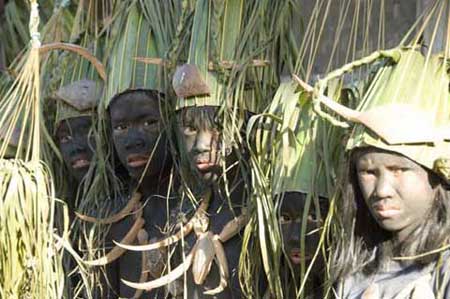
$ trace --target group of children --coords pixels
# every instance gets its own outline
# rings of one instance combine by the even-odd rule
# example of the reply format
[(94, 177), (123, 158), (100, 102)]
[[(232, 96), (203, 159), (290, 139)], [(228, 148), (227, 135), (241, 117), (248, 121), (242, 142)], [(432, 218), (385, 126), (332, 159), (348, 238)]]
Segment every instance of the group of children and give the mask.
[[(307, 285), (301, 296), (315, 298), (449, 298), (448, 282), (449, 188), (449, 151), (447, 130), (438, 136), (441, 124), (434, 120), (444, 119), (443, 124), (448, 120), (448, 91), (421, 94), (417, 90), (404, 93), (395, 91), (397, 98), (388, 99), (388, 104), (369, 105), (359, 109), (358, 124), (349, 135), (346, 150), (346, 165), (337, 180), (336, 193), (328, 198), (319, 196), (319, 213), (313, 205), (306, 207), (306, 192), (284, 192), (278, 212), (284, 250), (288, 257), (283, 263), (292, 273), (287, 276), (286, 293), (294, 299), (301, 275), (300, 264), (304, 262), (311, 267)], [(105, 265), (104, 286), (101, 292), (101, 298), (134, 297), (140, 289), (145, 290), (144, 297), (227, 298), (244, 298), (239, 279), (239, 260), (241, 255), (243, 230), (249, 220), (247, 175), (240, 170), (249, 158), (249, 145), (241, 147), (227, 143), (220, 121), (221, 114), (218, 106), (201, 105), (173, 110), (173, 118), (166, 119), (163, 112), (170, 99), (155, 90), (129, 89), (114, 96), (107, 107), (112, 142), (125, 179), (129, 203), (137, 192), (140, 196), (127, 214), (111, 223), (106, 243), (111, 246), (105, 252), (123, 249), (121, 253), (103, 263), (92, 261), (92, 265)], [(93, 122), (92, 117), (81, 111), (59, 120), (55, 136), (67, 169), (78, 183), (82, 181), (92, 163), (94, 147), (90, 133)], [(398, 50), (404, 64), (413, 61), (424, 64), (424, 69), (443, 66), (428, 64), (418, 50)], [(443, 104), (433, 120), (427, 109), (415, 110), (422, 96), (431, 96), (428, 100)], [(96, 84), (85, 80), (82, 85), (88, 90), (78, 101), (88, 103), (84, 107), (93, 108)], [(79, 82), (71, 87), (64, 87), (58, 94), (59, 99), (76, 107), (70, 88), (80, 89)], [(431, 132), (411, 132), (419, 116), (422, 125), (427, 121)], [(318, 255), (320, 239), (323, 233), (330, 235), (322, 245), (326, 253)], [(194, 194), (197, 202), (190, 201), (186, 191), (180, 192), (182, 186)], [(448, 86), (448, 75), (439, 72), (439, 78)], [(393, 141), (391, 132), (399, 130), (400, 141)], [(339, 114), (345, 117), (340, 108), (329, 106)], [(261, 289), (267, 288), (267, 281), (262, 277)], [(385, 91), (389, 83), (377, 86)], [(325, 218), (332, 224), (324, 228)], [(172, 169), (180, 169), (180, 174), (173, 174)], [(411, 105), (412, 98), (419, 100)], [(271, 297), (269, 289), (265, 296)]]
[[(217, 113), (217, 107), (196, 107), (184, 109), (176, 113), (176, 132), (177, 140), (191, 163), (191, 177), (200, 180), (191, 185), (191, 189), (210, 194), (199, 203), (194, 205), (187, 199), (182, 199), (174, 190), (174, 185), (180, 187), (178, 176), (172, 177), (174, 160), (169, 143), (169, 130), (161, 112), (167, 100), (164, 95), (153, 90), (139, 89), (130, 89), (114, 96), (109, 103), (108, 110), (111, 138), (114, 144), (115, 154), (125, 171), (126, 188), (130, 202), (136, 192), (140, 194), (139, 208), (133, 210), (122, 219), (111, 224), (106, 242), (111, 246), (117, 246), (110, 241), (121, 242), (136, 222), (135, 212), (142, 209), (141, 216), (145, 223), (142, 227), (146, 234), (148, 242), (141, 244), (154, 243), (177, 233), (180, 228), (177, 223), (187, 223), (179, 218), (181, 214), (193, 218), (206, 216), (206, 226), (193, 229), (196, 233), (184, 230), (182, 235), (183, 249), (187, 255), (196, 245), (197, 240), (207, 234), (218, 238), (225, 226), (241, 215), (245, 201), (243, 195), (243, 181), (239, 178), (236, 165), (228, 172), (230, 197), (226, 197), (224, 188), (219, 182), (223, 176), (223, 162), (232, 165), (236, 160), (231, 148), (224, 155), (220, 132), (215, 120)], [(73, 114), (66, 118), (61, 118), (57, 126), (55, 137), (68, 171), (79, 185), (87, 173), (93, 161), (95, 147), (92, 136), (93, 118), (80, 111), (79, 115)], [(193, 278), (188, 279), (188, 290), (189, 298), (203, 298), (203, 293), (225, 283), (217, 298), (242, 298), (237, 273), (240, 251), (240, 231), (242, 224), (229, 237), (222, 237), (223, 248), (219, 254), (225, 254), (228, 278), (220, 275), (222, 265), (209, 267), (199, 287)], [(113, 261), (108, 261), (106, 267), (105, 287), (101, 292), (101, 298), (134, 297), (135, 289), (128, 286), (122, 281), (139, 282), (142, 272), (142, 253), (129, 250)], [(167, 248), (160, 248), (150, 252), (160, 252), (148, 256), (150, 278), (157, 279), (167, 272)], [(70, 86), (63, 87), (57, 94), (59, 99), (74, 107), (68, 91), (80, 87), (80, 81)], [(169, 291), (157, 289), (149, 292), (151, 298), (162, 298)], [(181, 287), (171, 289), (172, 296), (183, 296), (183, 287), (181, 283)], [(84, 81), (86, 88), (96, 88), (93, 82)], [(126, 245), (139, 244), (137, 236)], [(182, 264), (184, 258), (171, 258)], [(203, 267), (203, 260), (198, 260), (199, 266)], [(89, 101), (85, 97), (78, 101)], [(76, 207), (70, 205), (76, 212)]]
[[(290, 68), (279, 45), (284, 36), (275, 24), (284, 9), (274, 1), (221, 1), (199, 0), (177, 2), (178, 13), (166, 13), (166, 8), (174, 5), (160, 1), (130, 1), (121, 18), (102, 19), (104, 29), (94, 38), (88, 28), (77, 41), (95, 39), (96, 56), (104, 55), (105, 69), (87, 49), (75, 46), (95, 67), (71, 62), (71, 55), (57, 56), (65, 64), (42, 84), (45, 106), (51, 108), (40, 126), (50, 132), (55, 144), (53, 172), (56, 187), (69, 212), (70, 228), (68, 251), (74, 256), (65, 255), (65, 283), (71, 298), (266, 298), (419, 299), (450, 298), (450, 89), (449, 52), (437, 55), (417, 44), (376, 52), (319, 78), (313, 88), (295, 75), (284, 83), (281, 73)], [(19, 139), (28, 134), (27, 129), (0, 130), (0, 142), (9, 143), (4, 159), (20, 158)], [(267, 37), (245, 29), (266, 25)], [(154, 11), (164, 12), (164, 18), (153, 15)]]

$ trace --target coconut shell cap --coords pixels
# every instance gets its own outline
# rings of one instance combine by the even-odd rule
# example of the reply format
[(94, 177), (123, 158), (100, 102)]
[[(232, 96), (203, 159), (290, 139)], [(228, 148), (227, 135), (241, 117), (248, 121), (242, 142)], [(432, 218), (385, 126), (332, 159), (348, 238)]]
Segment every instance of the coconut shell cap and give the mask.
[(55, 93), (54, 98), (57, 102), (57, 111), (56, 124), (63, 120), (75, 117), (92, 115), (98, 104), (102, 93), (103, 87), (101, 83), (90, 80), (79, 80), (81, 81), (76, 81), (68, 85), (62, 87)]
[(172, 82), (173, 88), (177, 96), (181, 98), (186, 98), (196, 96), (210, 95), (210, 90), (197, 67), (192, 64), (184, 64), (184, 65), (177, 67)]
[[(172, 84), (177, 96), (175, 104), (175, 110), (191, 107), (200, 107), (211, 106), (218, 107), (223, 106), (234, 107), (236, 106), (243, 110), (255, 113), (259, 110), (260, 106), (257, 99), (254, 88), (250, 84), (243, 89), (237, 94), (231, 94), (227, 93), (227, 85), (216, 71), (207, 71), (202, 74), (197, 66), (192, 64), (186, 64), (178, 67), (172, 81)], [(186, 76), (192, 76), (189, 78)], [(236, 97), (238, 100), (236, 103)]]

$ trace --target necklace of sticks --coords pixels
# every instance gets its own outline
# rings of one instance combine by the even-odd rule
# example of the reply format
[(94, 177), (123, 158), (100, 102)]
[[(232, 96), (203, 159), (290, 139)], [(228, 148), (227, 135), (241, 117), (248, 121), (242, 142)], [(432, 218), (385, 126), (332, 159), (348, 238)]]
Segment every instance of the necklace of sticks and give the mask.
[[(138, 290), (133, 298), (139, 297), (143, 290), (149, 290), (171, 284), (185, 273), (192, 266), (194, 281), (197, 285), (202, 285), (210, 271), (213, 261), (217, 263), (220, 274), (220, 283), (216, 288), (203, 292), (208, 295), (213, 295), (221, 292), (228, 286), (229, 272), (227, 258), (222, 244), (226, 242), (240, 232), (249, 220), (246, 212), (228, 222), (219, 234), (214, 234), (208, 230), (209, 220), (207, 213), (211, 196), (211, 189), (203, 197), (201, 202), (193, 217), (185, 224), (179, 223), (180, 228), (177, 232), (162, 240), (148, 244), (148, 235), (143, 227), (145, 222), (142, 216), (142, 207), (139, 203), (142, 194), (136, 192), (126, 206), (118, 213), (110, 217), (102, 219), (76, 214), (81, 219), (88, 222), (100, 224), (112, 224), (122, 219), (128, 215), (133, 214), (136, 220), (130, 230), (120, 242), (113, 241), (116, 245), (104, 256), (95, 260), (85, 261), (88, 266), (104, 266), (116, 260), (128, 250), (142, 252), (142, 270), (139, 282), (130, 282), (122, 279), (123, 283)], [(148, 272), (147, 255), (149, 250), (160, 249), (174, 244), (194, 231), (197, 241), (183, 262), (169, 273), (154, 280), (146, 281)], [(140, 245), (132, 245), (137, 238)]]

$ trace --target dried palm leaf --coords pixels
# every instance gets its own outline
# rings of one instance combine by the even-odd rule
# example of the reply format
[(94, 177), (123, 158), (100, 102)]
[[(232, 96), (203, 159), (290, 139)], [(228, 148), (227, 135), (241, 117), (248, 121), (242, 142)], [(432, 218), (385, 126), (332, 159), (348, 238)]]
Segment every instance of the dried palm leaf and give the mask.
[[(1, 242), (0, 251), (4, 253), (0, 261), (0, 296), (6, 298), (61, 298), (63, 293), (64, 279), (62, 264), (62, 248), (54, 237), (55, 210), (57, 202), (54, 191), (54, 187), (49, 169), (43, 162), (43, 146), (45, 140), (42, 134), (43, 125), (40, 96), (40, 60), (39, 49), (40, 45), (38, 28), (39, 22), (39, 16), (38, 5), (36, 1), (30, 1), (31, 10), (30, 17), (30, 28), (31, 42), (29, 48), (18, 65), (16, 71), (18, 75), (10, 88), (0, 96), (0, 127), (4, 128), (3, 142), (0, 148), (0, 190), (1, 198), (0, 219), (1, 225), (0, 234)], [(11, 140), (13, 131), (16, 127), (20, 127), (15, 156), (11, 159), (5, 159), (6, 149)], [(67, 222), (62, 232), (63, 239), (67, 239)]]

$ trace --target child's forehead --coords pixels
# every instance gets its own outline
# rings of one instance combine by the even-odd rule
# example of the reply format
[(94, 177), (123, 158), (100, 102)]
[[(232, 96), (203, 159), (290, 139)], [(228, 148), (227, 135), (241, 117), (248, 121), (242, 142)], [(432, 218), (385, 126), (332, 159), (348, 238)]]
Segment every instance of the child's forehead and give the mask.
[(204, 107), (193, 107), (185, 108), (178, 112), (178, 116), (184, 124), (188, 124), (195, 127), (206, 129), (216, 129), (218, 126), (217, 121), (218, 123), (217, 114), (217, 107), (206, 106)]
[(288, 192), (283, 195), (281, 199), (282, 200), (281, 205), (281, 210), (284, 211), (294, 211), (303, 210), (304, 208), (305, 203), (306, 199), (306, 194), (298, 192)]
[(67, 119), (63, 119), (57, 126), (56, 133), (57, 135), (62, 133), (64, 132), (65, 133), (72, 130), (73, 129), (85, 128), (89, 128), (92, 124), (92, 118), (89, 116), (78, 116), (80, 117), (75, 117)]
[(202, 106), (200, 107), (189, 107), (185, 108), (180, 111), (183, 116), (183, 117), (194, 118), (198, 118), (215, 117), (217, 113), (218, 109), (218, 107), (210, 106)]

